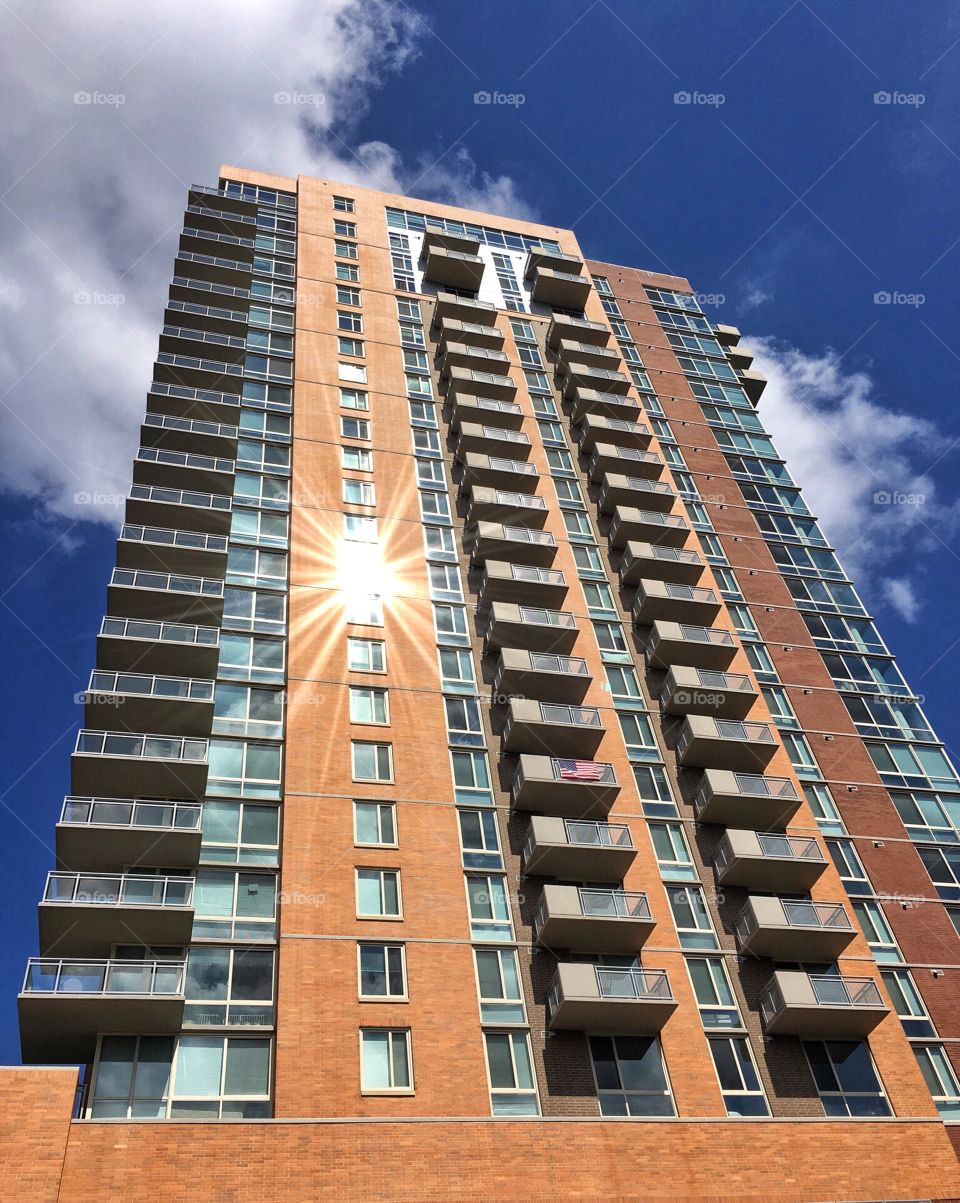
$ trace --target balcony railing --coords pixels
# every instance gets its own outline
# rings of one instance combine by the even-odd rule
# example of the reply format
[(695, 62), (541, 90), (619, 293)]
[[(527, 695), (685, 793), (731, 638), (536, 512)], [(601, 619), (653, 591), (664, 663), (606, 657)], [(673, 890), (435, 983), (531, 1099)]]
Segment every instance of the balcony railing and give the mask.
[(64, 824), (121, 827), (166, 828), (191, 831), (199, 830), (202, 809), (199, 803), (101, 798), (86, 798), (67, 796), (64, 801), (59, 822)]
[(634, 998), (641, 999), (654, 998), (668, 1001), (674, 999), (666, 971), (596, 966), (597, 983), (601, 997), (608, 998)]
[(92, 905), (111, 907), (144, 906), (191, 908), (193, 904), (194, 879), (189, 877), (124, 874), (74, 873), (56, 871), (49, 873), (43, 897), (45, 903)]
[(723, 647), (736, 647), (735, 638), (731, 632), (724, 629), (683, 624), (679, 624), (682, 639), (687, 642), (707, 644)]
[(592, 822), (583, 820), (565, 819), (564, 824), (567, 840), (571, 844), (610, 847), (630, 848), (634, 847), (629, 826), (623, 824)]
[(830, 1006), (884, 1006), (883, 1001), (875, 981), (871, 978), (846, 977), (826, 975), (810, 975), (810, 980), (817, 1003)]
[(220, 628), (181, 623), (104, 616), (99, 634), (103, 636), (158, 642), (167, 642), (179, 645), (218, 648), (220, 640)]
[[(840, 929), (846, 931), (852, 930), (850, 919), (842, 903), (821, 903), (805, 900), (792, 900), (781, 898), (779, 904), (786, 926), (819, 929)], [(738, 939), (744, 944), (750, 935), (766, 922), (766, 916), (761, 917), (748, 905), (736, 919), (735, 928)]]
[(87, 694), (108, 694), (135, 695), (160, 699), (199, 701), (212, 702), (214, 694), (214, 682), (208, 679), (180, 677), (117, 671), (94, 670), (91, 674)]
[[(175, 430), (191, 434), (218, 437), (226, 439), (234, 439), (238, 437), (238, 429), (235, 425), (204, 420), (180, 418), (172, 415), (163, 415), (147, 411), (143, 421), (143, 425), (166, 430)], [(240, 315), (242, 320), (246, 321), (246, 315)]]
[(538, 476), (538, 470), (534, 465), (525, 462), (503, 457), (487, 456), (487, 466), (492, 470), (505, 471), (530, 476)]
[(121, 529), (120, 538), (127, 541), (186, 549), (226, 553), (228, 541), (226, 536), (184, 530), (125, 523)]
[(110, 585), (115, 586), (190, 594), (215, 598), (223, 597), (224, 585), (223, 579), (187, 576), (170, 573), (160, 573), (148, 570), (115, 568), (111, 574)]
[(22, 989), (23, 994), (37, 994), (123, 996), (179, 996), (183, 993), (185, 977), (185, 962), (150, 960), (138, 961), (31, 958), (28, 962)]
[(647, 895), (641, 892), (631, 892), (619, 890), (609, 890), (582, 887), (578, 890), (581, 912), (584, 916), (597, 917), (640, 919), (652, 920), (652, 916)]
[(161, 336), (164, 337), (196, 341), (230, 349), (246, 350), (246, 340), (241, 337), (187, 327), (170, 325), (165, 324), (161, 329)]
[(595, 728), (599, 730), (602, 726), (600, 711), (592, 707), (581, 707), (554, 703), (540, 702), (539, 706), (542, 722)]
[(232, 508), (232, 500), (230, 496), (174, 488), (156, 485), (146, 485), (135, 483), (131, 486), (129, 497), (132, 499), (167, 504), (173, 504), (229, 512)]
[[(824, 862), (824, 857), (816, 837), (795, 836), (777, 832), (756, 832), (755, 836), (758, 843), (760, 855), (777, 859), (786, 859), (798, 861)], [(727, 840), (721, 840), (714, 855), (714, 864), (719, 874), (733, 861), (736, 853)]]
[(513, 580), (535, 584), (564, 585), (565, 579), (562, 570), (551, 569), (515, 564), (510, 564), (511, 576)]
[(589, 677), (589, 671), (586, 660), (581, 658), (531, 651), (529, 655), (531, 667), (533, 671), (558, 672)]
[(206, 764), (209, 752), (209, 740), (202, 738), (101, 731), (82, 729), (78, 732), (75, 754), (95, 756), (133, 758), (148, 760), (152, 759), (199, 764)]
[(233, 460), (227, 458), (141, 446), (138, 450), (136, 458), (142, 461), (223, 473), (233, 473), (235, 465)]
[(539, 625), (546, 625), (568, 629), (576, 629), (576, 618), (572, 612), (552, 610), (544, 608), (521, 606), (519, 608), (521, 622)]
[(522, 527), (510, 526), (499, 526), (498, 537), (513, 542), (528, 543), (551, 547), (556, 547), (556, 541), (553, 535), (549, 532)]

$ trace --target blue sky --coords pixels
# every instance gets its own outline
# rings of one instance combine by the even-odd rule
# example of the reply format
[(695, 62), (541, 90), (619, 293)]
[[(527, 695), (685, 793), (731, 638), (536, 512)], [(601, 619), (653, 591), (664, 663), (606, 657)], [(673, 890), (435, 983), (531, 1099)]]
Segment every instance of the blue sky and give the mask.
[[(166, 0), (130, 6), (111, 0), (80, 16), (66, 0), (53, 0), (40, 12), (19, 0), (1, 18), (14, 66), (0, 88), (16, 121), (0, 134), (0, 215), (8, 251), (0, 267), (4, 569), (0, 613), (9, 670), (2, 731), (5, 747), (0, 828), (8, 863), (0, 889), (7, 939), (0, 975), (0, 1063), (18, 1060), (14, 998), (27, 956), (36, 951), (36, 902), (53, 859), (53, 826), (69, 781), (69, 749), (82, 712), (74, 699), (90, 670), (119, 520), (187, 183), (215, 183), (219, 162), (348, 179), (573, 227), (591, 257), (687, 275), (700, 292), (724, 298), (707, 312), (753, 339), (771, 380), (760, 409), (791, 462), (939, 732), (956, 754), (960, 733), (954, 700), (960, 629), (953, 601), (960, 579), (956, 548), (959, 419), (955, 405), (960, 163), (960, 15), (950, 3), (730, 0), (725, 4), (566, 0), (539, 5), (493, 0), (471, 5), (350, 0), (244, 6), (214, 0), (183, 25), (182, 6)], [(477, 91), (513, 95), (514, 103), (476, 104)], [(282, 99), (294, 89), (316, 98), (296, 106)]]

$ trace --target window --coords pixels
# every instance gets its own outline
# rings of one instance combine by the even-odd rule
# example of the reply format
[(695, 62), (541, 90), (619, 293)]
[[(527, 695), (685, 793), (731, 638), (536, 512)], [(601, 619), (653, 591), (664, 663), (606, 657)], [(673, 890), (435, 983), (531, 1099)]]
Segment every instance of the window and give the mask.
[(360, 1030), (361, 1064), (361, 1090), (365, 1093), (413, 1093), (413, 1083), (411, 1062), (410, 1033), (408, 1029), (376, 1029), (369, 1028)]
[(211, 739), (209, 745), (209, 765), (207, 793), (211, 795), (278, 799), (280, 795), (281, 760), (280, 745), (241, 740)]
[(341, 240), (335, 240), (334, 247), (335, 256), (346, 259), (358, 259), (358, 249), (357, 244)]
[(343, 483), (343, 499), (344, 503), (371, 506), (376, 504), (375, 486), (373, 482), (357, 480), (352, 478), (344, 478)]
[(514, 938), (506, 890), (506, 878), (498, 875), (477, 875), (467, 874), (466, 885), (471, 923), (471, 932), (473, 940), (490, 941), (509, 941)]
[(743, 1027), (736, 1000), (722, 958), (700, 957), (687, 957), (686, 963), (700, 1011), (701, 1020), (705, 1029)]
[(419, 305), (419, 301), (402, 298), (397, 298), (397, 310), (399, 319), (412, 321), (421, 322), (421, 315)]
[(525, 1012), (522, 997), (516, 950), (512, 949), (488, 949), (474, 948), (480, 1005), (481, 1022), (508, 1024), (525, 1022)]
[(677, 814), (676, 805), (673, 800), (664, 768), (658, 765), (644, 766), (634, 764), (633, 773), (638, 792), (643, 804), (644, 814), (658, 816), (672, 816)]
[(852, 906), (875, 959), (884, 962), (902, 962), (902, 957), (894, 936), (879, 903), (862, 899), (853, 901)]
[(354, 780), (392, 782), (392, 744), (357, 741), (351, 741), (353, 776)]
[(469, 636), (467, 626), (467, 613), (465, 607), (451, 604), (435, 604), (433, 608), (434, 612), (435, 631), (438, 644), (456, 644), (469, 645)]
[(231, 864), (276, 866), (279, 858), (279, 810), (276, 805), (259, 805), (247, 802), (229, 801), (214, 801), (209, 799), (203, 804), (201, 822), (202, 837), (201, 860)]
[(491, 1093), (491, 1106), (493, 1115), (539, 1115), (539, 1107), (534, 1082), (528, 1037), (525, 1032), (484, 1032), (484, 1039)]
[(354, 839), (356, 845), (381, 846), (397, 846), (396, 810), (395, 804), (387, 802), (356, 800), (354, 804)]
[(476, 698), (448, 697), (444, 699), (448, 739), (451, 744), (461, 746), (484, 746), (484, 737), (479, 702)]
[(337, 303), (342, 304), (359, 307), (361, 304), (361, 290), (345, 285), (337, 285), (336, 290), (336, 297)]
[(399, 870), (356, 868), (357, 917), (381, 917), (398, 918), (402, 916), (402, 911)]
[(387, 689), (356, 686), (349, 686), (350, 718), (351, 722), (358, 723), (386, 725), (390, 722), (388, 693)]
[(605, 669), (609, 690), (614, 699), (619, 703), (623, 702), (643, 705), (643, 699), (638, 676), (636, 670), (633, 666), (618, 666), (608, 665)]
[(868, 894), (873, 892), (872, 888), (852, 840), (846, 839), (828, 839), (825, 843), (848, 894)]
[(404, 998), (407, 992), (406, 984), (404, 946), (399, 944), (375, 944), (359, 943), (358, 951), (359, 994), (361, 998)]
[(341, 336), (338, 338), (338, 346), (339, 354), (357, 357), (365, 357), (365, 349), (363, 340)]
[(346, 600), (346, 621), (353, 624), (383, 626), (383, 604), (382, 599), (376, 596), (348, 596)]
[(285, 642), (282, 640), (225, 632), (220, 635), (220, 652), (217, 677), (269, 682), (283, 684)]
[(386, 649), (383, 641), (349, 637), (347, 641), (348, 649), (348, 669), (356, 671), (379, 672), (386, 672)]
[(743, 1036), (725, 1037), (712, 1036), (708, 1039), (728, 1116), (766, 1116), (770, 1114), (754, 1062), (748, 1040)]
[(349, 470), (373, 471), (373, 452), (367, 449), (350, 447), (341, 447), (342, 467)]
[(193, 932), (194, 939), (270, 940), (275, 938), (276, 896), (277, 879), (275, 874), (202, 868), (197, 871), (194, 899), (196, 916)]
[(365, 365), (359, 364), (338, 362), (338, 378), (341, 380), (364, 384), (367, 382), (367, 370)]
[(440, 647), (438, 651), (440, 664), (442, 687), (445, 691), (475, 692), (476, 684), (472, 655), (468, 650)]
[(344, 522), (344, 536), (345, 540), (373, 543), (377, 542), (378, 537), (377, 530), (377, 519), (372, 516), (359, 515), (346, 512), (343, 516)]
[(465, 868), (482, 869), (503, 869), (503, 863), (498, 837), (495, 811), (489, 810), (459, 809), (458, 815), (463, 864)]
[(426, 560), (456, 562), (457, 554), (455, 539), (453, 530), (449, 527), (437, 525), (424, 526), (423, 534), (425, 547)]
[(215, 686), (212, 730), (215, 734), (259, 736), (265, 738), (283, 738), (283, 690), (239, 683), (219, 681)]
[(913, 1050), (918, 1062), (919, 1067), (930, 1091), (937, 1109), (944, 1120), (960, 1120), (960, 1087), (955, 1073), (942, 1045), (936, 1044), (914, 1045)]
[(642, 759), (660, 758), (649, 718), (646, 714), (633, 711), (618, 711), (617, 715), (622, 731), (628, 754), (631, 758)]
[(492, 805), (489, 771), (486, 753), (481, 751), (452, 750), (451, 755), (456, 801), (467, 805), (474, 804)]
[(682, 826), (678, 823), (650, 823), (649, 828), (661, 875), (665, 879), (680, 879), (691, 880), (696, 878), (697, 874)]
[(907, 1036), (924, 1038), (937, 1035), (935, 1029), (928, 1016), (923, 1002), (917, 990), (909, 971), (904, 969), (883, 969), (881, 975)]
[(358, 282), (360, 278), (359, 271), (359, 267), (353, 263), (335, 262), (336, 275), (336, 279), (354, 282)]
[(355, 239), (357, 230), (356, 223), (336, 218), (333, 221), (334, 234)]
[(675, 1111), (659, 1040), (655, 1037), (605, 1036), (590, 1036), (589, 1041), (601, 1115), (613, 1117), (644, 1116), (673, 1116)]
[(355, 213), (355, 202), (353, 198), (338, 196), (334, 195), (332, 199), (333, 201), (333, 208), (338, 211), (351, 213)]
[(892, 1113), (871, 1057), (867, 1042), (816, 1041), (803, 1043), (826, 1115), (832, 1117), (886, 1116)]
[(609, 584), (584, 581), (583, 586), (585, 599), (589, 610), (597, 610), (616, 614), (616, 605)]
[(802, 787), (806, 800), (820, 827), (826, 834), (844, 834), (845, 830), (842, 820), (834, 802), (826, 786), (818, 783), (804, 783)]
[(340, 406), (344, 408), (365, 411), (369, 411), (369, 403), (367, 391), (349, 388), (340, 388), (339, 392), (340, 396)]
[(343, 437), (369, 440), (371, 429), (369, 420), (344, 416), (340, 417), (341, 434)]
[(193, 946), (188, 953), (183, 1021), (185, 1025), (200, 1026), (231, 1024), (250, 1026), (271, 1026), (274, 1021), (273, 998), (274, 954), (272, 950)]
[(699, 949), (715, 949), (719, 947), (701, 887), (697, 886), (669, 886), (667, 893), (682, 948)]
[(428, 574), (431, 598), (440, 601), (459, 601), (464, 600), (459, 567), (455, 565), (429, 564), (428, 569)]

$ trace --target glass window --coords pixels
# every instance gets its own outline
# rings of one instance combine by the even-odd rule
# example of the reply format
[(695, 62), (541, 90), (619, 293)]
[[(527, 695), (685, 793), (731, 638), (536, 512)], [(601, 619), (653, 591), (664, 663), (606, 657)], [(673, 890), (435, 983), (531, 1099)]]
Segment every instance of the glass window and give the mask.
[(498, 875), (480, 875), (466, 874), (466, 885), (471, 923), (472, 939), (485, 941), (513, 940), (513, 932), (506, 887), (506, 878)]
[(686, 963), (697, 1000), (703, 1025), (707, 1029), (739, 1027), (743, 1026), (734, 994), (722, 958), (704, 957), (687, 957)]
[(649, 823), (649, 829), (661, 874), (664, 879), (695, 879), (697, 874), (682, 825), (678, 823)]
[(400, 917), (402, 913), (399, 870), (356, 868), (357, 917)]
[(388, 782), (392, 781), (393, 772), (392, 761), (392, 745), (388, 743), (378, 743), (362, 741), (352, 741), (351, 746), (353, 773), (354, 780)]
[(903, 961), (894, 936), (879, 903), (869, 900), (853, 900), (852, 906), (875, 959), (882, 962)]
[(465, 868), (484, 869), (503, 869), (503, 864), (497, 829), (496, 816), (494, 810), (459, 809), (458, 814), (463, 864)]
[(348, 623), (363, 625), (383, 626), (383, 600), (377, 596), (358, 596), (348, 595), (345, 600), (345, 618)]
[(340, 387), (340, 404), (342, 408), (364, 411), (369, 410), (369, 399), (366, 391), (357, 389)]
[(364, 801), (356, 800), (354, 804), (354, 837), (356, 845), (385, 846), (397, 846), (396, 808), (394, 803), (374, 801)]
[(725, 1037), (711, 1036), (708, 1040), (728, 1115), (739, 1116), (764, 1116), (770, 1114), (748, 1040), (741, 1036)]
[(493, 1115), (539, 1115), (539, 1108), (535, 1087), (528, 1037), (525, 1032), (488, 1032), (484, 1033), (485, 1046), (491, 1093), (491, 1106)]
[(955, 1072), (942, 1045), (936, 1044), (926, 1044), (913, 1046), (913, 1050), (924, 1078), (930, 1091), (937, 1109), (944, 1120), (960, 1120), (960, 1089)]
[(935, 1029), (928, 1017), (925, 1007), (909, 971), (905, 969), (885, 969), (880, 972), (883, 980), (905, 1032), (908, 1037), (930, 1037), (936, 1035)]
[(345, 416), (341, 416), (340, 421), (342, 437), (362, 439), (369, 440), (371, 427), (369, 420), (350, 417)]
[(386, 650), (384, 641), (363, 639), (355, 637), (348, 637), (348, 668), (355, 671), (386, 672)]
[(343, 481), (343, 499), (345, 503), (371, 506), (376, 504), (375, 487), (373, 482), (358, 480), (346, 477)]
[(814, 1042), (809, 1040), (804, 1046), (826, 1115), (833, 1117), (887, 1116), (893, 1113), (886, 1098), (866, 1041), (857, 1042), (835, 1041)]
[(348, 470), (373, 471), (373, 452), (367, 449), (348, 447), (341, 447), (342, 467)]
[(377, 944), (359, 943), (358, 951), (359, 994), (361, 998), (405, 997), (407, 992), (405, 970), (404, 946), (400, 944)]
[(453, 745), (484, 746), (484, 737), (479, 701), (475, 698), (465, 697), (446, 697), (444, 701), (448, 740)]
[(361, 1060), (361, 1091), (375, 1093), (398, 1092), (411, 1093), (413, 1088), (410, 1040), (409, 1029), (376, 1029), (369, 1028), (360, 1030)]
[(702, 889), (698, 886), (669, 886), (667, 893), (682, 948), (697, 949), (715, 949), (719, 947)]
[(492, 805), (493, 801), (490, 785), (490, 778), (486, 752), (482, 751), (452, 750), (451, 755), (456, 801), (465, 804), (481, 804)]
[(611, 1036), (590, 1036), (589, 1043), (601, 1115), (613, 1117), (675, 1115), (675, 1110), (659, 1040), (655, 1037)]
[(488, 949), (474, 948), (481, 1016), (481, 1022), (507, 1024), (526, 1022), (516, 952), (512, 949)]
[(350, 718), (351, 722), (358, 723), (385, 725), (389, 723), (389, 698), (387, 689), (356, 686), (349, 686)]

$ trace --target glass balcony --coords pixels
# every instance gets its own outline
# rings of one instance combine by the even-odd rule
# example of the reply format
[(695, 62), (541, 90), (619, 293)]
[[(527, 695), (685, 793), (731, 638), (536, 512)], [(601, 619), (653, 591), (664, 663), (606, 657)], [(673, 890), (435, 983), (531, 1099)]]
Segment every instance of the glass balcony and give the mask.
[(28, 964), (18, 1001), (23, 1064), (91, 1063), (95, 1055), (98, 1035), (102, 1032), (136, 1035), (176, 1035), (182, 1023), (185, 961), (78, 960), (31, 958)]
[(596, 754), (605, 733), (599, 710), (593, 707), (585, 707), (512, 697), (508, 705), (508, 714), (503, 733), (503, 748), (511, 752), (544, 752), (552, 754), (567, 753), (574, 756), (589, 758)]
[[(590, 294), (592, 286), (589, 277), (580, 274), (583, 262), (576, 257), (532, 250), (528, 255), (525, 272), (525, 278), (529, 285), (532, 300), (548, 306), (582, 311)], [(555, 267), (550, 264), (563, 265)]]
[(512, 788), (513, 806), (519, 810), (534, 810), (561, 817), (600, 819), (605, 817), (619, 793), (620, 789), (613, 766), (607, 763), (521, 754)]
[(636, 592), (631, 610), (634, 625), (649, 626), (659, 620), (708, 625), (718, 617), (721, 607), (720, 600), (713, 589), (656, 580), (641, 579), (636, 585)]
[(768, 765), (779, 748), (773, 726), (765, 723), (719, 719), (703, 715), (689, 715), (682, 721), (677, 738), (677, 753), (680, 763), (685, 767), (698, 767), (759, 772)]
[(532, 815), (523, 850), (523, 870), (525, 875), (544, 875), (562, 879), (611, 881), (622, 880), (635, 858), (637, 852), (628, 826), (624, 824), (576, 820), (542, 815)]
[(697, 551), (629, 540), (624, 549), (619, 569), (621, 585), (634, 587), (642, 579), (659, 580), (696, 586), (703, 573), (704, 561)]
[(484, 565), (479, 599), (482, 605), (489, 605), (495, 601), (519, 603), (525, 601), (550, 607), (560, 606), (569, 591), (562, 571), (500, 561), (488, 560)]
[(440, 344), (437, 357), (439, 363), (441, 380), (446, 379), (455, 367), (478, 371), (487, 371), (505, 375), (510, 369), (509, 356), (500, 349), (450, 341), (445, 341)]
[(193, 918), (193, 878), (129, 873), (82, 873), (57, 871), (49, 874), (39, 909), (40, 944), (42, 953), (51, 950), (73, 957), (99, 956), (109, 952), (113, 945), (140, 941), (147, 947), (186, 945), (190, 940)]
[[(230, 302), (225, 299), (222, 305), (172, 298), (168, 300), (164, 316), (164, 324), (177, 325), (187, 322), (195, 328), (227, 335), (232, 335), (245, 338), (248, 322), (248, 315), (246, 307), (231, 307)], [(215, 302), (218, 298), (211, 296), (210, 300)]]
[(235, 456), (238, 433), (237, 426), (229, 423), (186, 418), (173, 415), (147, 412), (141, 430), (141, 446), (163, 447), (168, 450), (191, 451), (218, 456)]
[(547, 346), (555, 350), (563, 339), (579, 340), (580, 344), (606, 346), (610, 338), (610, 331), (606, 324), (564, 314), (554, 314), (549, 325), (547, 335)]
[(685, 544), (690, 534), (691, 528), (685, 519), (678, 515), (618, 506), (614, 511), (608, 530), (609, 544), (615, 548), (624, 548), (629, 541), (635, 540), (679, 548)]
[(644, 410), (635, 400), (626, 393), (606, 392), (577, 385), (571, 392), (570, 401), (574, 403), (570, 413), (570, 419), (577, 425), (588, 417), (612, 417), (634, 423), (638, 422), (644, 414)]
[(546, 884), (534, 920), (534, 939), (541, 945), (548, 948), (595, 953), (632, 953), (641, 949), (655, 926), (646, 894), (615, 889), (584, 888), (574, 885)]
[(651, 663), (657, 667), (667, 668), (675, 664), (712, 670), (726, 670), (735, 658), (739, 645), (732, 632), (722, 628), (706, 627), (658, 620), (653, 623), (645, 644), (646, 651)]
[(785, 826), (796, 813), (801, 804), (801, 797), (793, 782), (788, 778), (766, 776), (757, 774), (733, 772), (710, 768), (703, 773), (693, 801), (697, 819), (702, 822), (721, 824), (728, 827), (764, 831)]
[(501, 349), (503, 345), (503, 333), (494, 326), (453, 319), (441, 321), (439, 337), (441, 345), (450, 343), (494, 349)]
[(540, 496), (474, 485), (470, 491), (467, 515), (467, 522), (473, 524), (483, 521), (503, 522), (509, 525), (541, 529), (546, 523), (548, 512), (545, 500)]
[(65, 799), (56, 831), (57, 862), (74, 870), (121, 870), (126, 866), (145, 862), (186, 869), (195, 868), (199, 857), (201, 808), (196, 802), (70, 796)]
[(126, 503), (125, 518), (131, 524), (155, 525), (169, 529), (186, 527), (190, 530), (226, 534), (230, 528), (232, 516), (232, 498), (224, 495), (155, 486), (133, 484)]
[(218, 284), (225, 284), (235, 288), (248, 289), (250, 284), (252, 268), (250, 259), (225, 254), (221, 255), (212, 255), (181, 247), (178, 251), (175, 262), (175, 274), (188, 280), (195, 280)]
[(597, 445), (613, 446), (647, 451), (652, 437), (650, 429), (644, 423), (613, 417), (587, 414), (579, 424), (579, 446), (581, 454), (590, 456)]
[(532, 449), (529, 437), (522, 432), (499, 427), (463, 422), (460, 426), (455, 453), (457, 459), (465, 461), (468, 453), (474, 452), (494, 456), (507, 456), (514, 460), (528, 460)]
[(206, 785), (208, 758), (208, 739), (82, 729), (79, 733), (72, 761), (72, 789), (75, 794), (98, 796), (116, 794), (129, 797), (156, 796), (202, 798)]
[(517, 403), (460, 391), (454, 396), (448, 393), (446, 401), (452, 408), (450, 415), (450, 430), (456, 432), (464, 422), (515, 430), (520, 430), (524, 420), (523, 408)]
[(592, 679), (585, 660), (581, 658), (534, 652), (506, 647), (501, 650), (494, 677), (494, 693), (501, 702), (512, 696), (531, 697), (554, 702), (580, 702), (589, 689)]
[(242, 364), (246, 351), (246, 339), (235, 335), (206, 330), (188, 325), (164, 324), (161, 329), (159, 344), (161, 352), (177, 355), (198, 356), (213, 355), (227, 363)]
[(191, 385), (202, 388), (209, 387), (236, 385), (239, 392), (244, 370), (240, 364), (226, 362), (222, 359), (160, 351), (154, 361), (154, 377), (157, 381), (175, 384)]
[[(619, 349), (602, 343), (585, 342), (571, 337), (559, 339), (554, 349), (557, 355), (558, 363), (562, 375), (576, 375), (581, 367), (591, 369), (604, 369), (619, 374), (621, 359)], [(619, 392), (627, 392), (626, 388), (617, 388), (608, 391)]]
[(173, 415), (194, 419), (233, 423), (239, 420), (240, 395), (238, 391), (225, 392), (156, 381), (151, 384), (148, 396), (148, 412)]
[(126, 568), (159, 570), (171, 572), (213, 576), (225, 571), (227, 560), (227, 537), (224, 535), (128, 523), (121, 528), (117, 551), (117, 565)]
[(463, 457), (464, 467), (462, 486), (463, 491), (478, 485), (530, 493), (536, 492), (540, 477), (536, 467), (520, 459), (499, 457), (467, 451)]
[(854, 939), (855, 930), (842, 903), (799, 900), (757, 895), (749, 897), (734, 926), (740, 952), (745, 955), (791, 961), (829, 962), (836, 960)]
[(714, 865), (719, 883), (760, 891), (796, 893), (807, 892), (825, 871), (827, 861), (819, 842), (815, 836), (792, 835), (780, 832), (763, 832), (741, 829), (728, 829), (714, 851)]
[[(668, 513), (673, 507), (677, 499), (677, 494), (671, 486), (661, 481), (614, 473), (606, 475), (601, 486), (598, 502), (600, 513), (611, 514), (619, 507), (636, 507)], [(629, 464), (624, 464), (624, 468), (629, 468)]]
[(140, 620), (106, 615), (102, 621), (97, 643), (97, 664), (104, 669), (127, 670), (138, 667), (148, 672), (166, 671), (191, 676), (215, 677), (219, 658), (220, 632), (217, 627), (171, 622)]
[(439, 291), (436, 296), (433, 321), (434, 328), (448, 320), (458, 320), (477, 325), (496, 327), (497, 308), (488, 302), (459, 296), (455, 293)]
[(186, 489), (198, 489), (216, 493), (233, 495), (235, 463), (233, 459), (141, 446), (134, 461), (134, 483)]
[(516, 394), (516, 381), (504, 373), (492, 372), (488, 369), (481, 371), (475, 368), (466, 368), (450, 367), (450, 382), (446, 388), (446, 402), (460, 401), (460, 397), (490, 397), (497, 401), (514, 401)]
[(487, 648), (493, 651), (505, 646), (567, 655), (575, 645), (579, 632), (573, 613), (504, 602), (494, 602), (491, 606), (485, 635)]
[(223, 613), (224, 581), (220, 579), (125, 568), (114, 568), (108, 587), (108, 608), (111, 613), (126, 618), (205, 622), (219, 625)]
[(608, 473), (625, 475), (632, 479), (657, 480), (663, 474), (664, 462), (657, 453), (630, 447), (619, 447), (615, 445), (601, 442), (594, 445), (590, 458), (588, 470), (592, 483), (600, 483)]
[[(563, 399), (568, 402), (577, 401), (580, 391), (585, 390), (608, 396), (617, 395), (626, 397), (632, 387), (632, 380), (623, 372), (607, 366), (599, 366), (577, 359), (572, 359), (559, 365), (564, 380)], [(608, 358), (608, 362), (619, 365), (620, 360), (619, 353), (612, 351), (597, 354)]]
[(667, 974), (662, 970), (606, 967), (587, 963), (559, 963), (548, 996), (548, 1019), (550, 1029), (567, 1029), (635, 1035), (656, 1035), (677, 1008)]
[(814, 975), (799, 971), (777, 970), (760, 1000), (760, 1009), (766, 1032), (768, 1036), (789, 1035), (804, 1038), (842, 1040), (859, 1040), (867, 1037), (890, 1012), (881, 995), (876, 982), (872, 977), (848, 977), (836, 975)]
[(540, 566), (550, 566), (557, 555), (557, 542), (550, 532), (529, 529), (525, 527), (484, 521), (479, 522), (464, 529), (464, 546), (476, 563), (483, 563), (491, 559)]
[(671, 714), (701, 714), (724, 718), (743, 719), (748, 715), (758, 697), (758, 692), (750, 678), (746, 675), (674, 665), (669, 669), (664, 680), (660, 697), (664, 710)]
[(460, 238), (429, 231), (423, 241), (424, 279), (434, 284), (477, 292), (482, 284), (485, 262), (477, 253), (479, 242), (472, 239)]
[(84, 697), (85, 723), (91, 727), (106, 725), (113, 720), (128, 730), (139, 731), (146, 729), (162, 734), (181, 735), (209, 735), (213, 717), (214, 683), (211, 679), (182, 677), (96, 669), (91, 674)]

